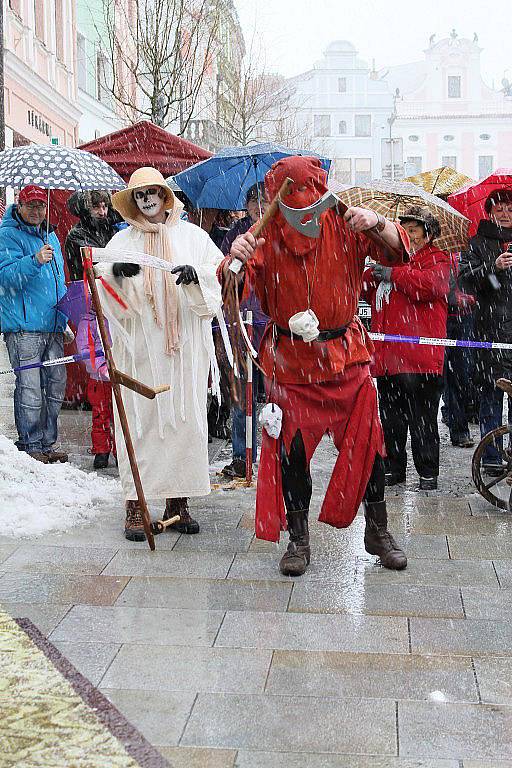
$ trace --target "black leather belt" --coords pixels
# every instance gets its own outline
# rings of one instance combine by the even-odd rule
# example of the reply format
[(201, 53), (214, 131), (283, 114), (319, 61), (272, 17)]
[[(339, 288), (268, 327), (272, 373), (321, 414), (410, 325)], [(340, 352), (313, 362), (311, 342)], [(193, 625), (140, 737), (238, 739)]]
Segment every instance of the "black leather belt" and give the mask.
[[(313, 341), (323, 342), (339, 338), (344, 335), (348, 327), (347, 325), (335, 329), (331, 329), (320, 331), (318, 337)], [(291, 333), (291, 329), (283, 328), (275, 324), (277, 334), (290, 338), (302, 340), (300, 336)]]

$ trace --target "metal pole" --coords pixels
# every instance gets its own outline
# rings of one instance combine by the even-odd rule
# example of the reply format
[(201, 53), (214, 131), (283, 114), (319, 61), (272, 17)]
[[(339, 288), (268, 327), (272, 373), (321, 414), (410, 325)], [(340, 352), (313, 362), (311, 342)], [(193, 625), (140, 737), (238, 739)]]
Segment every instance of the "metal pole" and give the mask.
[[(252, 421), (253, 417), (253, 366), (251, 353), (247, 351), (247, 371), (246, 394), (246, 482), (250, 485), (252, 481), (253, 469), (253, 425)], [(247, 309), (246, 316), (246, 326), (248, 336), (252, 344), (253, 334), (253, 312)]]

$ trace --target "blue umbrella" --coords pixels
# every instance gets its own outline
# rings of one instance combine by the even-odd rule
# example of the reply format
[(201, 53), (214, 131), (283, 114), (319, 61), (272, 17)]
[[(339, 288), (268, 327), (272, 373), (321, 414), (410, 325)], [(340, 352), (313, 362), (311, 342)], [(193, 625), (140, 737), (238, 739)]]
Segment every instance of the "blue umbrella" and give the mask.
[(210, 158), (195, 165), (177, 174), (173, 179), (196, 208), (212, 208), (230, 210), (245, 210), (247, 192), (255, 183), (263, 181), (266, 173), (276, 161), (284, 157), (298, 155), (318, 157), (327, 172), (331, 161), (307, 150), (294, 150), (272, 143), (265, 143), (242, 147), (227, 147)]

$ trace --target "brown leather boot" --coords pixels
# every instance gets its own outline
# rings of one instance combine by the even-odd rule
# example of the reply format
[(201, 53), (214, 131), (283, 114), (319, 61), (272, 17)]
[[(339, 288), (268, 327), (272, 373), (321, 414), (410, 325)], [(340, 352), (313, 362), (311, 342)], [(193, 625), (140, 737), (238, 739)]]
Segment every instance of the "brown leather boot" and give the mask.
[(128, 500), (126, 503), (126, 516), (124, 532), (125, 538), (131, 541), (145, 541), (146, 537), (143, 524), (142, 511), (137, 500)]
[(300, 576), (304, 574), (310, 562), (310, 553), (308, 523), (308, 514), (309, 510), (299, 510), (286, 513), (290, 540), (287, 550), (281, 559), (279, 566), (281, 574), (288, 576)]
[(68, 454), (62, 451), (56, 451), (52, 449), (47, 449), (43, 451), (48, 460), (48, 463), (58, 463), (56, 462), (64, 463), (68, 462)]
[(200, 529), (199, 523), (190, 516), (188, 509), (188, 498), (177, 498), (171, 499), (167, 498), (163, 521), (167, 520), (177, 515), (180, 515), (180, 520), (167, 527), (166, 530), (171, 530), (186, 534), (195, 534), (199, 533)]
[(387, 513), (385, 500), (378, 502), (364, 502), (365, 511), (366, 525), (364, 536), (364, 542), (365, 548), (368, 553), (379, 557), (382, 565), (388, 569), (399, 570), (405, 569), (407, 565), (407, 558), (405, 553), (398, 545), (387, 529)]

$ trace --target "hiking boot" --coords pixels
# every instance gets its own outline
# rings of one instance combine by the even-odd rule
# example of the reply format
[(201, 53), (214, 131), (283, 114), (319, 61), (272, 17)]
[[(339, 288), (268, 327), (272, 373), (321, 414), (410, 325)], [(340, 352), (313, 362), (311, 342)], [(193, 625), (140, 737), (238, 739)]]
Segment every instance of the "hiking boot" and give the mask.
[(431, 491), (433, 490), (437, 490), (438, 486), (438, 482), (437, 477), (420, 477), (419, 482), (419, 486), (421, 490)]
[(106, 453), (99, 453), (95, 455), (93, 464), (93, 468), (96, 470), (107, 469), (108, 465), (110, 453), (108, 452)]
[(452, 439), (451, 443), (454, 447), (469, 448), (474, 447), (475, 443), (470, 437), (465, 437), (458, 439)]
[(64, 452), (60, 451), (56, 451), (52, 449), (47, 449), (42, 452), (47, 456), (48, 462), (50, 464), (59, 462), (64, 463), (68, 462), (68, 454)]
[(195, 534), (199, 533), (200, 529), (199, 523), (190, 516), (188, 509), (188, 498), (175, 498), (171, 499), (167, 498), (165, 510), (163, 517), (164, 521), (168, 520), (177, 515), (180, 515), (180, 520), (167, 527), (166, 530), (172, 530), (184, 534)]
[(279, 568), (281, 573), (286, 576), (300, 576), (304, 574), (310, 562), (310, 554), (308, 523), (308, 509), (286, 512), (290, 540), (287, 550), (282, 557), (279, 564)]
[(124, 532), (125, 537), (127, 540), (139, 542), (145, 541), (146, 537), (144, 529), (142, 512), (138, 501), (131, 500), (126, 502), (126, 516)]
[(28, 455), (37, 461), (38, 461), (44, 464), (48, 464), (49, 462), (48, 455), (47, 457), (46, 453), (40, 452), (35, 452), (31, 453), (28, 453)]
[(385, 500), (378, 502), (364, 502), (366, 525), (364, 536), (364, 542), (365, 548), (368, 553), (379, 557), (382, 565), (386, 568), (396, 570), (401, 570), (406, 568), (407, 564), (407, 558), (404, 552), (400, 548), (387, 528), (387, 513)]
[(245, 459), (238, 458), (234, 458), (231, 463), (227, 465), (222, 469), (221, 474), (232, 479), (237, 478), (245, 478), (246, 474), (246, 466)]

